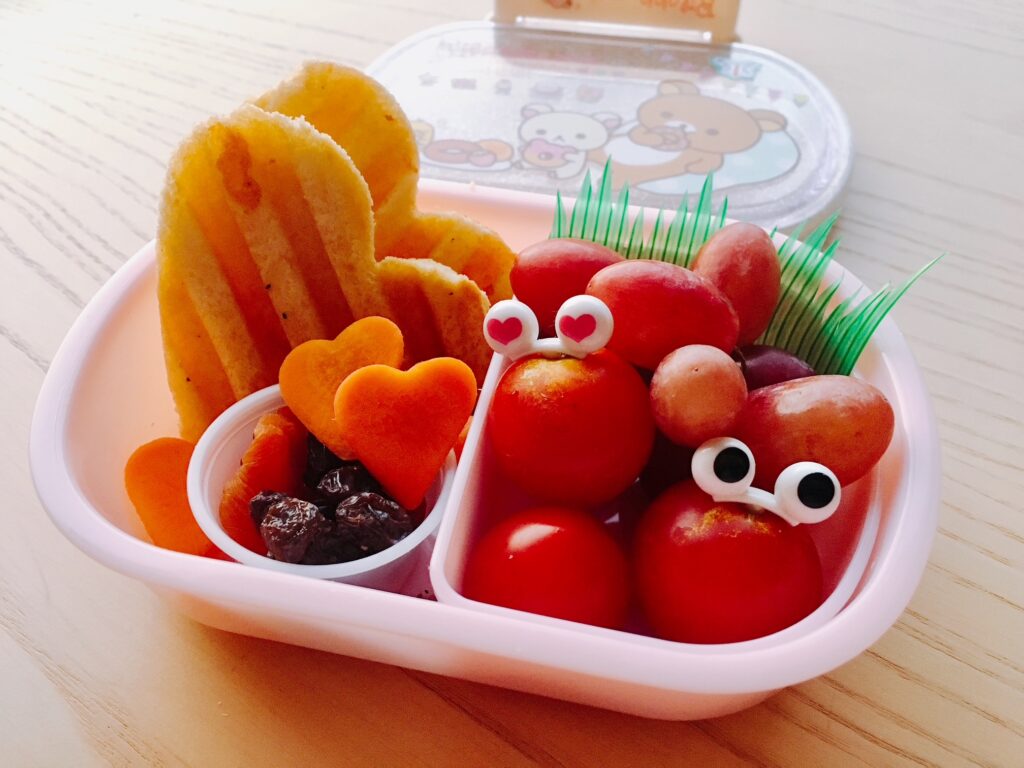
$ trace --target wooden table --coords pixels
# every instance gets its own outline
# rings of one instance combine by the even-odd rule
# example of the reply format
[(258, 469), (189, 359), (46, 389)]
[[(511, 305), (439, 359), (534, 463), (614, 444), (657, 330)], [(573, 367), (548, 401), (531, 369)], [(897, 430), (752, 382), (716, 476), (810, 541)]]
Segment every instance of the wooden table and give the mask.
[[(362, 66), (401, 38), (438, 23), (484, 16), (484, 0), (283, 3), (180, 0), (157, 3), (0, 1), (0, 257), (6, 290), (0, 303), (2, 531), (0, 569), (0, 742), (7, 765), (289, 765), (329, 759), (333, 764), (590, 765), (1024, 765), (1024, 560), (1022, 392), (1024, 388), (1024, 101), (1024, 14), (1012, 2), (863, 3), (761, 0), (744, 5), (738, 27), (745, 41), (782, 52), (807, 66), (832, 88), (850, 116), (858, 150), (840, 227), (844, 263), (872, 285), (899, 278), (943, 250), (950, 256), (908, 295), (895, 314), (926, 375), (940, 422), (945, 473), (940, 528), (923, 582), (901, 621), (867, 653), (828, 676), (788, 690), (749, 712), (701, 724), (654, 722), (483, 686), (221, 633), (179, 618), (143, 586), (106, 570), (74, 549), (49, 523), (32, 490), (25, 451), (34, 396), (62, 336), (94, 292), (154, 231), (156, 203), (169, 153), (194, 123), (274, 84), (306, 59), (321, 58)], [(394, 723), (388, 715), (398, 700), (417, 717)]]

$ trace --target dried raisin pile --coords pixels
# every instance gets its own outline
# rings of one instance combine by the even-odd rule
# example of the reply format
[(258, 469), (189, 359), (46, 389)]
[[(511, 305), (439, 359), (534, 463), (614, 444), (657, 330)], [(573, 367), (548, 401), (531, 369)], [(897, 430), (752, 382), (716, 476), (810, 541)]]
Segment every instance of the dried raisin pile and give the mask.
[(409, 534), (418, 524), (408, 512), (384, 493), (379, 484), (360, 462), (341, 460), (310, 435), (304, 479), (306, 489), (302, 499), (271, 491), (263, 491), (250, 500), (250, 511), (272, 558), (286, 562), (314, 565), (347, 562), (383, 551)]
[(249, 503), (254, 517), (260, 516), (259, 530), (267, 546), (269, 555), (275, 559), (291, 563), (304, 562), (310, 547), (321, 537), (330, 533), (331, 524), (320, 512), (315, 504), (278, 493), (261, 492)]

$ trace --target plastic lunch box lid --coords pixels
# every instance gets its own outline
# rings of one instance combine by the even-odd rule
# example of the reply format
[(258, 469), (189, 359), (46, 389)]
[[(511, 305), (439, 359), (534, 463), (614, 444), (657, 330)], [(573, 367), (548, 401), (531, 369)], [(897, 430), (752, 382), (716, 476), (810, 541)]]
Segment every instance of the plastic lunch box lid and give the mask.
[[(630, 183), (632, 203), (659, 208), (676, 208), (685, 196), (697, 193), (711, 169), (717, 197), (728, 196), (730, 217), (782, 229), (815, 218), (832, 206), (848, 179), (852, 156), (850, 131), (845, 115), (828, 89), (803, 67), (775, 52), (739, 43), (686, 40), (686, 31), (618, 26), (610, 27), (573, 21), (552, 26), (513, 16), (513, 21), (479, 21), (434, 27), (397, 44), (366, 70), (391, 90), (412, 121), (420, 150), (423, 177), (541, 193), (575, 193), (586, 171), (599, 171), (608, 157), (613, 158), (615, 184)], [(546, 7), (573, 5), (535, 1)], [(655, 5), (654, 0), (640, 0), (639, 7)]]

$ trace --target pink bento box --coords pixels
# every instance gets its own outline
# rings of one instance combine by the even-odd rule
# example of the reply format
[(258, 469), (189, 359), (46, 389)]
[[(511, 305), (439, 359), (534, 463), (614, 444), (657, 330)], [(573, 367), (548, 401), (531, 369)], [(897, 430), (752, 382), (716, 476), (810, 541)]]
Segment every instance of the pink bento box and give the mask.
[[(39, 396), (31, 432), (31, 465), (39, 496), (55, 524), (75, 545), (106, 566), (146, 583), (188, 617), (220, 629), (516, 689), (650, 717), (681, 720), (719, 716), (751, 706), (780, 689), (825, 674), (867, 649), (899, 618), (923, 573), (937, 524), (940, 471), (936, 427), (924, 383), (907, 344), (891, 320), (884, 321), (861, 360), (856, 373), (885, 392), (896, 412), (896, 433), (887, 454), (871, 476), (844, 490), (843, 524), (824, 525), (814, 534), (837, 595), (817, 618), (773, 636), (741, 644), (697, 646), (580, 625), (473, 603), (458, 595), (462, 558), (488, 520), (481, 504), (493, 491), (484, 418), (476, 419), (456, 476), (429, 569), (440, 602), (169, 552), (149, 544), (123, 489), (123, 466), (131, 450), (147, 440), (176, 433), (176, 420), (164, 373), (155, 290), (154, 245), (139, 250), (96, 295), (74, 325), (54, 359)], [(419, 196), (424, 209), (455, 209), (499, 231), (515, 251), (547, 236), (554, 204), (551, 197), (424, 180)], [(494, 360), (479, 406), (484, 409), (504, 363)], [(851, 294), (860, 283), (846, 272), (841, 294)], [(417, 567), (423, 584), (429, 567), (425, 560)], [(828, 278), (840, 277), (843, 268), (833, 263)]]

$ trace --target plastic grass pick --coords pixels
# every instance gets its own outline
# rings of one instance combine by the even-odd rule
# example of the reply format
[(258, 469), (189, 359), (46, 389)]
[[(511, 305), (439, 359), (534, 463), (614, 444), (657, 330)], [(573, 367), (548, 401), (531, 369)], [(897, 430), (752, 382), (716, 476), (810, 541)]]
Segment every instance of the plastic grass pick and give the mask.
[[(925, 265), (898, 287), (885, 286), (861, 299), (858, 292), (834, 305), (841, 281), (824, 284), (824, 274), (840, 243), (825, 244), (838, 217), (838, 211), (818, 226), (801, 242), (802, 224), (779, 247), (782, 293), (771, 320), (758, 342), (778, 346), (802, 358), (820, 374), (849, 374), (880, 324), (907, 290), (939, 260), (942, 255)], [(616, 201), (613, 197), (612, 160), (607, 160), (596, 189), (588, 171), (568, 217), (561, 194), (557, 195), (551, 237), (574, 237), (586, 239), (614, 249), (626, 258), (659, 260), (689, 268), (701, 247), (726, 224), (727, 198), (716, 213), (713, 204), (713, 178), (709, 173), (693, 208), (687, 196), (673, 213), (659, 209), (648, 233), (643, 209), (629, 210), (630, 191), (627, 184), (622, 186)]]

